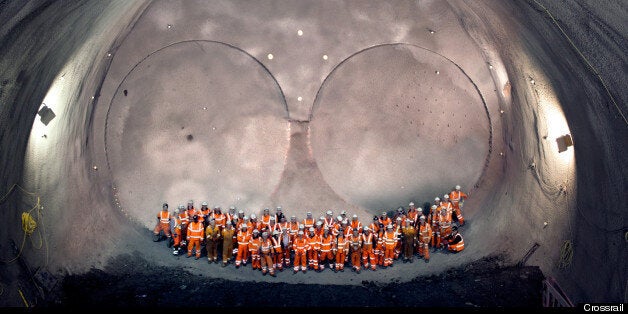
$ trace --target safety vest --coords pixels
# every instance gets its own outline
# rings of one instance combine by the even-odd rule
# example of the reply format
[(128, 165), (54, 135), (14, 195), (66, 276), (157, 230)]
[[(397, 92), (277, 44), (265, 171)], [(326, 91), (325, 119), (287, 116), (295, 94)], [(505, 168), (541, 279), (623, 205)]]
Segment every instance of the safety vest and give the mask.
[(409, 211), (407, 215), (408, 218), (411, 219), (413, 224), (416, 224), (417, 221), (419, 216), (417, 210), (412, 210), (414, 211)]
[(441, 229), (447, 229), (451, 228), (451, 224), (452, 220), (451, 215), (447, 214), (444, 215), (440, 214), (439, 217), (439, 225)]
[(187, 213), (190, 219), (197, 213), (196, 209), (193, 207), (189, 209), (187, 209)]
[(216, 226), (224, 227), (225, 225), (225, 216), (221, 213), (216, 213), (214, 212), (212, 216), (213, 219), (215, 220)]
[(262, 226), (263, 228), (268, 227), (270, 223), (270, 219), (271, 215), (269, 214), (267, 215), (263, 215), (261, 220)]
[(202, 239), (203, 233), (203, 227), (202, 223), (198, 222), (191, 222), (189, 226), (187, 232), (187, 236), (189, 236), (191, 240), (192, 239)]
[(181, 225), (181, 219), (179, 217), (175, 217), (175, 221), (174, 228), (175, 229), (181, 230), (182, 226)]
[(350, 241), (350, 247), (353, 252), (357, 251), (360, 249), (361, 245), (360, 235), (359, 234), (356, 238), (352, 235), (349, 241)]
[(293, 249), (295, 252), (296, 253), (300, 253), (302, 254), (309, 250), (308, 240), (303, 237), (297, 237), (294, 241), (293, 245)]
[(431, 238), (432, 232), (432, 230), (429, 224), (425, 223), (425, 224), (420, 226), (419, 229), (419, 235), (421, 239), (422, 242), (429, 242)]
[(304, 225), (306, 230), (307, 230), (314, 225), (315, 221), (313, 218), (306, 218), (305, 220), (304, 218), (303, 225)]
[(280, 233), (285, 229), (288, 229), (289, 231), (289, 224), (288, 222), (285, 222), (277, 224), (279, 229), (277, 229), (281, 232)]
[(289, 226), (289, 232), (292, 237), (296, 236), (299, 229), (298, 224), (299, 226), (298, 222), (291, 222)]
[(379, 221), (381, 225), (382, 223), (385, 227), (386, 226), (392, 222), (390, 218), (389, 217), (383, 218), (382, 219), (380, 215)]
[(373, 235), (374, 234), (370, 233), (367, 235), (363, 233), (360, 237), (361, 237), (361, 239), (362, 245), (365, 250), (371, 250), (373, 247)]
[(239, 245), (248, 245), (249, 239), (250, 241), (251, 236), (248, 232), (240, 231), (239, 231), (237, 235), (238, 246)]
[(160, 219), (160, 222), (165, 224), (169, 223), (170, 219), (170, 212), (168, 211), (162, 211), (158, 214), (158, 218)]
[(351, 226), (352, 230), (356, 230), (357, 229), (359, 233), (362, 233), (362, 225), (359, 221), (355, 220), (352, 220), (350, 224), (350, 228)]
[(387, 231), (384, 235), (384, 243), (386, 247), (395, 246), (397, 242), (397, 238), (398, 234), (397, 233), (393, 231), (394, 232)]
[(179, 217), (182, 225), (184, 226), (188, 224), (189, 222), (189, 216), (185, 210), (184, 212), (180, 213), (179, 212)]
[(271, 253), (274, 246), (270, 238), (265, 239), (267, 240), (262, 240), (260, 250), (262, 254), (269, 254)]
[(466, 194), (460, 191), (452, 191), (449, 196), (451, 202), (455, 204), (459, 203), (461, 200), (461, 198), (466, 198), (467, 196)]
[(464, 248), (464, 241), (461, 235), (459, 234), (458, 234), (449, 241), (452, 242), (458, 237), (459, 237), (459, 240), (460, 241), (454, 244), (449, 244), (448, 246), (449, 250), (456, 252), (459, 252), (463, 250)]
[(258, 251), (261, 244), (261, 237), (257, 236), (259, 237), (255, 238), (251, 237), (248, 244), (248, 250), (254, 254)]
[(271, 237), (272, 242), (275, 253), (282, 253), (281, 243), (280, 239), (275, 237)]
[(324, 226), (327, 226), (330, 230), (335, 225), (335, 221), (333, 217), (329, 218), (325, 218), (324, 221)]
[(333, 243), (333, 236), (330, 234), (328, 234), (327, 237), (323, 236), (320, 240), (320, 248), (321, 252), (328, 252), (331, 250)]
[(345, 251), (345, 254), (348, 249), (346, 238), (342, 237), (337, 239), (336, 248), (337, 250), (341, 251)]
[(309, 249), (312, 250), (319, 250), (320, 248), (320, 240), (318, 235), (314, 234), (313, 236), (309, 236), (308, 234), (308, 239)]

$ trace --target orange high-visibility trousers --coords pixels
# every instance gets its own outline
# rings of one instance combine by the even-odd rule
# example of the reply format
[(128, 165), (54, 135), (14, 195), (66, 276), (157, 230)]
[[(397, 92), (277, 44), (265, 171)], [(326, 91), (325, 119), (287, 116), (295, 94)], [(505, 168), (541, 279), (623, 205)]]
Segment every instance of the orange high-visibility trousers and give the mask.
[(324, 269), (324, 264), (325, 262), (329, 263), (330, 268), (333, 268), (334, 260), (335, 258), (333, 254), (330, 249), (330, 251), (321, 251), (320, 256), (320, 268), (323, 269)]
[(252, 269), (261, 269), (261, 257), (259, 253), (259, 250), (252, 250), (254, 251), (249, 251), (251, 256), (251, 261)]
[(362, 262), (363, 264), (365, 269), (370, 266), (371, 270), (376, 270), (376, 257), (373, 249), (371, 248), (362, 248)]
[(309, 267), (315, 270), (318, 270), (319, 265), (318, 251), (314, 249), (310, 249), (312, 250), (308, 250), (308, 253)]
[(180, 245), (182, 240), (182, 234), (180, 229), (175, 229), (174, 233), (173, 234), (173, 242), (174, 240), (173, 246), (175, 249), (179, 248)]
[(262, 254), (261, 259), (261, 265), (262, 273), (264, 274), (268, 272), (272, 275), (274, 275), (274, 267), (270, 252), (266, 254)]
[(345, 251), (343, 250), (338, 250), (336, 253), (336, 259), (335, 268), (338, 270), (343, 270), (346, 257)]
[(393, 244), (391, 245), (387, 245), (385, 246), (384, 255), (384, 266), (389, 266), (393, 264), (393, 261), (395, 253), (394, 251), (396, 246), (397, 245)]
[(306, 252), (304, 251), (300, 252), (295, 252), (294, 261), (293, 266), (294, 264), (294, 271), (298, 271), (300, 266), (302, 271), (304, 271), (307, 269), (306, 262)]
[(448, 228), (441, 228), (440, 231), (440, 238), (441, 236), (440, 243), (443, 245), (448, 242), (444, 239), (451, 234), (451, 227), (446, 227)]
[(188, 247), (188, 251), (187, 256), (190, 257), (192, 256), (192, 251), (195, 250), (195, 256), (197, 259), (200, 258), (201, 252), (201, 239), (196, 238), (192, 238), (189, 240)]
[(154, 229), (154, 234), (157, 235), (162, 231), (167, 238), (170, 238), (171, 236), (170, 227), (170, 223), (164, 223), (158, 222)]
[(246, 265), (247, 262), (249, 257), (248, 244), (239, 244), (238, 247), (236, 258), (236, 266), (240, 266), (240, 264), (245, 265)]
[(351, 259), (352, 267), (357, 270), (360, 270), (361, 268), (360, 263), (361, 265), (361, 250), (353, 250), (351, 253)]
[(456, 215), (458, 222), (461, 226), (464, 225), (464, 219), (462, 215), (461, 210), (459, 206), (460, 205), (456, 205), (455, 207), (454, 205), (454, 211)]

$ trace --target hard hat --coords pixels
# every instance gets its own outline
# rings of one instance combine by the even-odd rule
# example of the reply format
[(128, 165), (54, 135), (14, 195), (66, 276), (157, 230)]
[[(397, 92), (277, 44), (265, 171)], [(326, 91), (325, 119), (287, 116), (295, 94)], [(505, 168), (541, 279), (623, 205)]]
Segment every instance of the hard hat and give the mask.
[(397, 210), (398, 212), (402, 212), (403, 210), (402, 206), (401, 208), (400, 206)]
[(276, 220), (275, 216), (271, 216), (270, 219), (271, 221), (275, 221)]
[(444, 194), (444, 199), (449, 199), (449, 195), (448, 194)]
[(277, 206), (276, 209), (276, 211), (282, 211), (282, 207), (281, 206)]
[(397, 220), (398, 221), (402, 221), (402, 218), (401, 217), (397, 217), (396, 221)]
[(412, 201), (411, 203), (410, 201), (409, 206), (414, 206), (415, 205)]
[(377, 216), (373, 216), (373, 221), (377, 221), (378, 219), (378, 217)]
[(422, 212), (423, 210), (423, 208), (422, 207), (419, 207), (418, 206), (417, 211)]
[(312, 213), (308, 211), (306, 214), (308, 216), (312, 216)]
[(214, 205), (214, 209), (217, 210), (221, 211), (221, 206), (216, 205), (215, 207)]
[(314, 232), (316, 230), (312, 227), (310, 227), (309, 230), (310, 232)]
[(438, 198), (437, 196), (434, 200), (436, 201), (434, 202), (439, 202), (440, 200), (439, 196)]
[(387, 229), (391, 229), (394, 227), (390, 224), (388, 224), (387, 227)]
[(179, 204), (178, 207), (180, 209), (185, 209), (185, 206), (183, 204)]
[(346, 219), (341, 222), (343, 224), (348, 224), (348, 222)]
[(253, 232), (254, 233), (259, 233), (259, 230), (258, 229), (254, 229)]
[[(279, 231), (278, 230), (274, 230), (273, 233), (273, 235), (279, 235)], [(283, 229), (286, 230), (287, 232), (287, 229)]]
[(325, 219), (324, 216), (320, 216), (318, 220), (321, 221), (323, 221)]
[(294, 216), (291, 216), (291, 220), (296, 220), (296, 216), (292, 215)]
[(422, 215), (418, 218), (421, 220), (425, 220), (427, 218), (423, 215)]
[(209, 204), (206, 202), (202, 202), (201, 206), (202, 204), (202, 206), (206, 206)]
[(407, 223), (408, 222), (412, 222), (412, 219), (408, 218), (406, 218)]
[(460, 185), (456, 185), (455, 188), (456, 190), (460, 190), (461, 186), (460, 188)]
[(264, 208), (264, 212), (268, 212), (269, 210), (269, 208)]
[(231, 219), (230, 221), (229, 219), (226, 223), (226, 227), (234, 226), (233, 225)]
[(363, 227), (364, 232), (365, 231), (369, 231), (369, 229), (366, 225), (365, 227)]
[(162, 205), (162, 208), (168, 208), (168, 205), (165, 201)]
[(306, 227), (302, 224), (299, 224), (299, 229), (303, 229)]
[(328, 215), (332, 215), (333, 214), (331, 210), (329, 210), (325, 213)]
[(298, 234), (299, 235), (304, 235), (304, 232), (303, 231), (299, 231)]
[(244, 214), (244, 211), (243, 210), (239, 210), (238, 213), (240, 214)]
[(340, 221), (342, 221), (342, 216), (337, 216), (337, 220)]
[(344, 210), (342, 210), (341, 213), (341, 215), (346, 215), (346, 211)]
[(189, 200), (188, 203), (189, 204), (193, 204), (193, 200)]
[(199, 218), (198, 215), (193, 215), (193, 219), (196, 220)]
[(255, 214), (251, 214), (250, 218), (252, 219), (256, 219), (256, 215)]
[(329, 229), (329, 227), (328, 226), (324, 226), (323, 230), (324, 228), (324, 231), (328, 231)]
[(262, 237), (268, 237), (268, 233), (267, 232), (263, 232), (262, 235)]
[(322, 225), (322, 221), (317, 221), (316, 224), (317, 226), (321, 226)]
[(386, 212), (381, 212), (383, 213), (380, 215), (385, 216), (388, 214)]
[(354, 219), (354, 220), (358, 218), (357, 214), (353, 214), (352, 218)]
[(232, 205), (228, 208), (231, 210), (235, 210), (236, 209), (235, 206)]
[(437, 205), (433, 205), (432, 204), (431, 209), (436, 209), (437, 207)]
[(241, 226), (241, 230), (247, 229), (247, 225), (245, 224)]
[(244, 220), (248, 220), (249, 218), (249, 217), (245, 215), (243, 218)]

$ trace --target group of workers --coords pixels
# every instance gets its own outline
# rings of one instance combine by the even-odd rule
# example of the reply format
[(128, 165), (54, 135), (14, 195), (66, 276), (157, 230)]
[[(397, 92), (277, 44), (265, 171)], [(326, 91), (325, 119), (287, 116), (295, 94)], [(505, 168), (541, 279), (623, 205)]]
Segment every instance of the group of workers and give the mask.
[(391, 218), (385, 210), (367, 225), (362, 223), (355, 214), (350, 219), (344, 210), (336, 218), (330, 209), (316, 220), (310, 211), (303, 220), (298, 220), (296, 216), (286, 217), (278, 206), (272, 215), (269, 208), (264, 208), (260, 218), (254, 212), (247, 216), (245, 212), (232, 206), (224, 214), (220, 206), (208, 207), (207, 202), (203, 202), (200, 209), (195, 208), (192, 200), (186, 206), (180, 204), (176, 212), (170, 213), (167, 202), (163, 204), (162, 209), (157, 215), (157, 224), (154, 230), (155, 242), (165, 236), (175, 255), (184, 254), (199, 259), (204, 248), (209, 263), (218, 263), (218, 251), (222, 253), (222, 267), (234, 260), (236, 269), (250, 262), (253, 269), (275, 276), (275, 272), (292, 267), (295, 274), (300, 270), (305, 273), (308, 269), (320, 272), (327, 267), (335, 272), (344, 271), (345, 264), (350, 265), (352, 271), (359, 273), (362, 269), (375, 271), (378, 267), (392, 267), (395, 260), (402, 258), (404, 263), (413, 261), (416, 254), (428, 264), (430, 257), (430, 251), (445, 250), (458, 253), (464, 249), (464, 241), (457, 227), (465, 224), (461, 209), (468, 196), (457, 186), (442, 198), (436, 197), (431, 207), (425, 210), (411, 202), (407, 210), (400, 206)]

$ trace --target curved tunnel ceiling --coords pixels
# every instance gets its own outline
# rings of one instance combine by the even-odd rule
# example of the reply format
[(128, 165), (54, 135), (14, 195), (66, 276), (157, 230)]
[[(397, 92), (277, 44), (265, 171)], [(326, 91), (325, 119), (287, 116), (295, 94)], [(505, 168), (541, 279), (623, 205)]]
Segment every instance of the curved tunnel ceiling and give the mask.
[[(8, 190), (16, 181), (40, 196), (45, 209), (47, 250), (25, 249), (27, 259), (63, 275), (105, 265), (110, 257), (131, 252), (164, 265), (189, 266), (185, 260), (161, 260), (167, 252), (151, 243), (146, 231), (153, 226), (154, 214), (164, 200), (173, 205), (192, 199), (259, 212), (264, 207), (282, 206), (288, 214), (348, 210), (367, 222), (371, 214), (405, 205), (410, 201), (426, 203), (460, 183), (471, 196), (464, 209), (469, 221), (463, 231), (469, 248), (457, 256), (435, 256), (428, 266), (401, 265), (383, 275), (364, 273), (365, 280), (386, 281), (436, 273), (491, 254), (504, 253), (515, 262), (536, 242), (541, 246), (527, 262), (558, 278), (574, 300), (621, 300), (626, 284), (624, 225), (626, 164), (621, 144), (626, 137), (625, 89), (626, 55), (620, 51), (626, 32), (615, 22), (625, 6), (610, 4), (589, 15), (593, 22), (614, 30), (595, 34), (610, 40), (603, 49), (587, 46), (588, 34), (569, 23), (576, 42), (573, 47), (538, 3), (407, 1), (362, 3), (302, 1), (269, 3), (185, 1), (53, 3), (34, 1), (6, 12), (16, 12), (2, 30), (2, 94), (2, 145), (3, 185)], [(33, 202), (28, 194), (13, 193), (11, 202), (2, 202), (4, 221), (19, 221), (20, 208)], [(558, 267), (561, 246), (568, 239), (576, 249), (569, 273)], [(288, 283), (337, 283), (343, 276), (278, 277)], [(620, 62), (619, 75), (593, 76), (589, 59), (598, 66)], [(234, 280), (251, 280), (246, 273), (229, 269), (206, 275)], [(45, 126), (36, 114), (44, 103), (55, 112), (55, 118)], [(576, 4), (546, 4), (554, 12), (584, 11)], [(14, 240), (21, 231), (17, 224), (9, 223), (1, 238)], [(560, 137), (570, 133), (576, 144), (559, 153)], [(10, 258), (7, 243), (0, 243), (4, 261)], [(606, 210), (602, 217), (590, 214), (601, 204)], [(594, 55), (585, 61), (579, 47)], [(573, 275), (594, 268), (584, 276)], [(97, 245), (98, 252), (85, 252)]]

